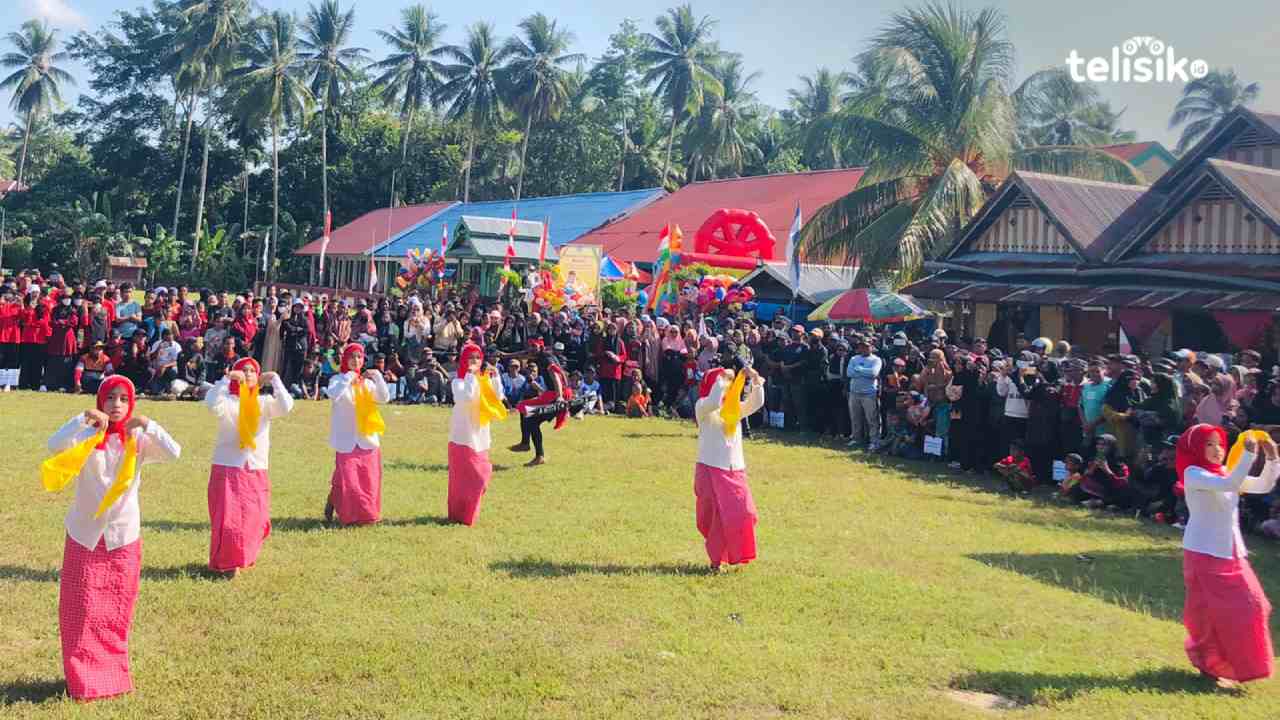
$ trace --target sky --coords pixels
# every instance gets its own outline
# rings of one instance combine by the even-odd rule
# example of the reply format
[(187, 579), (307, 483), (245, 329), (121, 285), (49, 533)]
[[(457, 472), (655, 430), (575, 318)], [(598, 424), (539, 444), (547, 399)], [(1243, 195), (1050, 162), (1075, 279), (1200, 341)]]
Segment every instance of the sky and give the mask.
[[(1280, 4), (1273, 0), (1231, 0), (1220, 5), (1186, 0), (1074, 0), (1065, 3), (1040, 0), (962, 0), (968, 8), (995, 6), (1007, 15), (1009, 35), (1018, 52), (1018, 80), (1043, 67), (1062, 65), (1074, 50), (1080, 58), (1110, 57), (1113, 49), (1131, 37), (1157, 38), (1174, 51), (1176, 59), (1203, 59), (1211, 68), (1234, 68), (1243, 79), (1263, 84), (1257, 108), (1280, 112), (1280, 44), (1273, 41), (1280, 20)], [(843, 70), (891, 15), (912, 3), (866, 0), (855, 3), (827, 0), (695, 0), (694, 11), (718, 19), (716, 34), (722, 48), (741, 53), (748, 68), (763, 73), (755, 88), (760, 99), (778, 109), (786, 106), (788, 89), (799, 86), (799, 78), (822, 66)], [(513, 32), (520, 18), (536, 10), (552, 16), (577, 35), (577, 50), (596, 58), (605, 51), (609, 36), (627, 16), (637, 21), (643, 31), (653, 30), (653, 20), (676, 0), (605, 3), (594, 0), (543, 0), (535, 6), (510, 0), (489, 0), (479, 3), (456, 0), (436, 0), (426, 3), (448, 26), (445, 42), (460, 42), (466, 26), (479, 20), (491, 21), (502, 36)], [(1181, 80), (1171, 83), (1101, 82), (1097, 87), (1115, 108), (1125, 109), (1120, 126), (1137, 131), (1140, 140), (1159, 140), (1172, 149), (1178, 132), (1168, 128), (1168, 118), (1184, 84)], [(67, 36), (78, 30), (99, 28), (121, 10), (139, 7), (141, 0), (11, 0), (18, 8), (0, 16), (0, 37), (8, 34), (29, 18), (47, 18)], [(387, 50), (374, 31), (396, 25), (401, 8), (415, 3), (410, 0), (343, 0), (343, 8), (355, 4), (357, 21), (355, 43), (380, 58)], [(305, 12), (307, 0), (256, 0), (262, 9)], [(0, 126), (7, 126), (14, 119), (6, 101), (0, 108)], [(84, 84), (83, 70), (71, 64), (68, 68)], [(73, 104), (76, 88), (63, 93)], [(11, 49), (0, 39), (0, 52)]]

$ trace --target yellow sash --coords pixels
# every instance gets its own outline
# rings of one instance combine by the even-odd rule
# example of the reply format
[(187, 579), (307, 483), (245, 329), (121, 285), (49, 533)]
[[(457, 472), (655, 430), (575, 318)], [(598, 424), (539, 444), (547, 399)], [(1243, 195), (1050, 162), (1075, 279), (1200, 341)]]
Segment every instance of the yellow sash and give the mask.
[(257, 449), (254, 441), (260, 420), (261, 410), (259, 402), (259, 386), (247, 387), (243, 383), (239, 387), (239, 407), (238, 432), (241, 449)]
[[(47, 491), (56, 492), (63, 490), (80, 472), (88, 458), (95, 448), (104, 441), (105, 432), (98, 432), (94, 436), (43, 461), (41, 465), (41, 477), (43, 486)], [(129, 489), (135, 477), (137, 468), (137, 441), (129, 436), (124, 443), (124, 456), (117, 471), (115, 481), (109, 487), (94, 516), (99, 517)]]
[(366, 437), (385, 432), (386, 426), (371, 392), (366, 386), (363, 377), (357, 377), (353, 388), (354, 398), (356, 428), (359, 435)]
[(737, 429), (741, 419), (741, 397), (745, 386), (746, 372), (738, 372), (727, 391), (722, 403), (720, 414), (724, 425), (723, 429), (726, 439), (731, 439)]
[(479, 398), (477, 423), (482, 427), (487, 426), (493, 420), (501, 421), (506, 419), (508, 412), (504, 404), (498, 397), (487, 374), (479, 373), (477, 377), (479, 384)]

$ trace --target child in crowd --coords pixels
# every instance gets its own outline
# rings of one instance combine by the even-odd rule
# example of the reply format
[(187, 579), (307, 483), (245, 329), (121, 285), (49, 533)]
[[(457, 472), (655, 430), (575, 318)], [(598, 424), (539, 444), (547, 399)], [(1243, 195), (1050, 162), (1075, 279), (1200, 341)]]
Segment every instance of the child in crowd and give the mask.
[(994, 465), (995, 471), (1004, 478), (1010, 489), (1017, 493), (1028, 494), (1037, 483), (1029, 458), (1025, 453), (1022, 441), (1015, 439), (1010, 445), (1009, 455)]
[(600, 392), (600, 384), (597, 378), (595, 366), (588, 366), (585, 371), (578, 387), (579, 396), (586, 400), (584, 412), (592, 414), (603, 414), (604, 410)]
[(1179, 481), (1176, 469), (1176, 449), (1179, 435), (1172, 435), (1163, 440), (1155, 463), (1147, 469), (1141, 490), (1149, 501), (1146, 507), (1147, 515), (1167, 522), (1184, 524), (1187, 517), (1187, 510), (1184, 498), (1184, 489)]
[(1076, 453), (1069, 453), (1063, 458), (1067, 476), (1059, 485), (1059, 497), (1069, 502), (1078, 503), (1087, 498), (1082, 488), (1084, 462), (1082, 457)]
[(292, 388), (294, 396), (299, 399), (316, 400), (321, 399), (322, 375), (321, 357), (314, 353), (304, 363), (299, 380)]
[(1097, 436), (1093, 456), (1086, 466), (1082, 487), (1090, 497), (1083, 503), (1086, 507), (1095, 508), (1105, 506), (1128, 508), (1132, 503), (1132, 495), (1129, 480), (1129, 468), (1120, 456), (1115, 436), (1105, 433)]
[(650, 413), (649, 411), (650, 395), (642, 379), (633, 379), (631, 386), (631, 394), (628, 400), (627, 407), (627, 417), (636, 418), (649, 417)]

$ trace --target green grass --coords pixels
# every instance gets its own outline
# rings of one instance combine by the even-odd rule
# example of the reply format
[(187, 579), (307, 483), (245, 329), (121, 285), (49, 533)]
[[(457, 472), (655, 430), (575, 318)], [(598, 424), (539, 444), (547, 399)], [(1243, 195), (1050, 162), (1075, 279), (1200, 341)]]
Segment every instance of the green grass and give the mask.
[[(273, 428), (274, 531), (256, 568), (232, 583), (210, 579), (201, 571), (209, 550), (205, 493), (214, 424), (202, 405), (141, 402), (185, 447), (180, 463), (148, 468), (143, 477), (144, 570), (131, 648), (137, 692), (123, 699), (81, 706), (63, 696), (56, 609), (66, 496), (45, 494), (36, 475), (46, 438), (65, 418), (87, 406), (84, 398), (1, 393), (0, 536), (0, 717), (15, 717), (582, 718), (955, 718), (991, 716), (946, 697), (949, 687), (1000, 693), (1026, 705), (1009, 716), (1115, 718), (1274, 718), (1280, 715), (1280, 682), (1272, 680), (1234, 695), (1210, 690), (1195, 677), (1182, 653), (1180, 553), (1176, 531), (1002, 495), (976, 482), (960, 483), (929, 466), (880, 466), (838, 449), (765, 439), (748, 443), (749, 474), (760, 512), (760, 561), (720, 576), (704, 575), (701, 541), (693, 525), (692, 466), (696, 443), (691, 425), (658, 420), (589, 419), (548, 435), (549, 466), (527, 471), (523, 457), (495, 448), (495, 474), (476, 528), (444, 525), (447, 410), (423, 407), (386, 409), (384, 524), (375, 528), (328, 530), (319, 520), (333, 462), (326, 441), (328, 404), (304, 403)], [(1254, 538), (1255, 568), (1280, 602), (1278, 549)], [(511, 420), (495, 428), (495, 446), (514, 443), (519, 427)]]

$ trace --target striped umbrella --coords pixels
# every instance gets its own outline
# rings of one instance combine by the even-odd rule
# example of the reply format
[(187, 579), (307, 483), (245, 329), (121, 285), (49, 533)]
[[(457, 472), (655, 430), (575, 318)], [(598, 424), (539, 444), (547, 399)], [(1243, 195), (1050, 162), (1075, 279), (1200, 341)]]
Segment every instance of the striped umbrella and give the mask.
[(878, 324), (902, 322), (928, 317), (930, 313), (915, 303), (911, 298), (894, 293), (859, 288), (847, 291), (829, 300), (810, 313), (807, 319), (812, 322), (826, 321), (835, 322), (847, 322), (860, 321)]

